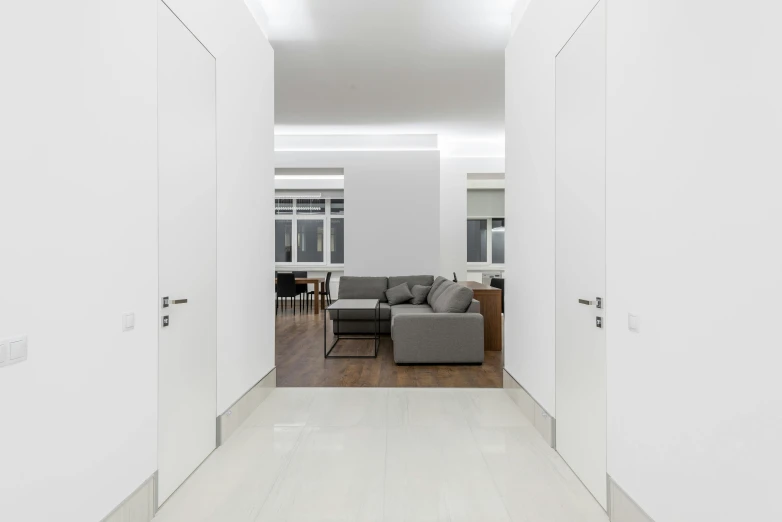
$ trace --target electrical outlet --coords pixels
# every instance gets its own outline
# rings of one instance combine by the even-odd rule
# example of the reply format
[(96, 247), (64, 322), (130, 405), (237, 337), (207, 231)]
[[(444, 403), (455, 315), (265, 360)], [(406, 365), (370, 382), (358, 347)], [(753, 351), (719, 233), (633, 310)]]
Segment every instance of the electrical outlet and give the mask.
[(28, 354), (28, 347), (27, 336), (19, 336), (1, 340), (0, 341), (0, 367), (13, 365), (27, 360)]
[(628, 314), (628, 329), (633, 332), (640, 333), (640, 316), (632, 314)]
[(8, 363), (9, 355), (9, 349), (8, 342), (3, 339), (0, 343), (0, 367), (4, 366)]
[(122, 331), (128, 331), (133, 330), (135, 326), (135, 313), (124, 313), (123, 316), (123, 324)]

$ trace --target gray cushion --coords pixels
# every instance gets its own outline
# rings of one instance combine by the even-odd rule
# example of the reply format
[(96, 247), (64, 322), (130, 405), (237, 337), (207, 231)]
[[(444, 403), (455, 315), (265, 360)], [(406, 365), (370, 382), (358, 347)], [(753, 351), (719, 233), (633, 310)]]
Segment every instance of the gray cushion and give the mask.
[(399, 285), (403, 283), (407, 283), (408, 287), (412, 289), (414, 285), (429, 286), (433, 284), (434, 277), (430, 275), (413, 275), (411, 276), (392, 276), (388, 278), (388, 287), (391, 288)]
[(382, 303), (388, 302), (385, 293), (388, 288), (388, 279), (385, 277), (370, 277), (342, 276), (339, 281), (338, 299), (377, 299)]
[[(338, 312), (340, 320), (351, 321), (357, 320), (366, 321), (374, 321), (374, 310), (344, 310)], [(378, 312), (380, 321), (386, 321), (390, 320), (391, 314), (391, 306), (387, 303), (380, 303)], [(329, 311), (330, 319), (335, 319), (338, 314), (334, 311)]]
[(403, 283), (388, 289), (385, 293), (389, 304), (392, 306), (408, 302), (413, 299), (413, 295), (410, 291), (407, 283)]
[(427, 303), (432, 306), (435, 297), (439, 295), (440, 289), (443, 283), (449, 282), (447, 279), (439, 275), (434, 281), (430, 290), (430, 292), (427, 297)]
[(433, 314), (434, 312), (431, 307), (425, 304), (420, 305), (408, 304), (402, 304), (391, 307), (391, 314), (392, 318), (402, 314)]
[(418, 305), (425, 304), (427, 300), (427, 297), (430, 291), (431, 286), (414, 285), (411, 290), (413, 296), (412, 303), (414, 305)]
[(473, 298), (473, 290), (467, 287), (452, 282), (447, 289), (436, 298), (432, 307), (435, 313), (464, 313), (469, 307)]

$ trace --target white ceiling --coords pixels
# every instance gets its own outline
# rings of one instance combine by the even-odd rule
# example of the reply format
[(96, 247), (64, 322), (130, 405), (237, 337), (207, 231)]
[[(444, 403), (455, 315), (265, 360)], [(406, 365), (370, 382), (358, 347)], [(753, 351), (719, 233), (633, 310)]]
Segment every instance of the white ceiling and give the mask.
[(281, 134), (431, 133), (440, 135), (441, 149), (448, 155), (504, 155), (504, 49), (510, 33), (511, 13), (516, 0), (255, 0), (261, 2), (268, 18), (268, 34), (275, 51), (276, 133)]

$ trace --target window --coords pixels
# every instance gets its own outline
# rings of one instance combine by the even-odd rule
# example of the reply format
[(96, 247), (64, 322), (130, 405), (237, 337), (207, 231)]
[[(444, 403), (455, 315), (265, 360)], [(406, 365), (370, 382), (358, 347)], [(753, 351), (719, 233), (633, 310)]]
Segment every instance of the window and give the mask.
[(325, 260), (323, 251), (324, 235), (323, 220), (314, 220), (306, 219), (297, 221), (297, 262), (302, 263), (310, 262), (321, 263)]
[(467, 262), (487, 262), (487, 220), (468, 219), (467, 224)]
[(491, 263), (496, 264), (504, 264), (505, 238), (505, 218), (501, 219), (492, 219), (491, 250), (492, 255), (491, 259)]
[[(344, 264), (344, 199), (328, 199), (296, 198), (275, 198), (275, 262), (279, 264)], [(332, 218), (332, 214), (339, 217)]]
[(331, 253), (331, 262), (335, 264), (340, 264), (344, 263), (344, 219), (340, 218), (333, 218), (331, 222), (330, 249)]
[(288, 219), (284, 220), (275, 220), (275, 262), (292, 262), (292, 220)]
[(293, 215), (293, 199), (275, 199), (275, 215)]
[(331, 215), (344, 215), (344, 199), (331, 199)]
[(504, 255), (505, 251), (505, 218), (471, 218), (467, 220), (467, 263), (501, 264), (505, 263)]
[(296, 199), (296, 214), (301, 215), (325, 215), (325, 199)]

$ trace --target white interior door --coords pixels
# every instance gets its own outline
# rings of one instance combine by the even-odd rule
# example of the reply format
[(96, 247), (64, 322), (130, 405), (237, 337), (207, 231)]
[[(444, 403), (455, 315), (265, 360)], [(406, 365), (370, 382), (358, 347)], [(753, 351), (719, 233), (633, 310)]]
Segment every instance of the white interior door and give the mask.
[(606, 504), (606, 363), (605, 330), (597, 325), (598, 318), (604, 319), (605, 308), (597, 308), (597, 299), (605, 297), (605, 18), (603, 2), (599, 2), (556, 57), (556, 376), (557, 450), (604, 508)]
[[(158, 4), (158, 103), (159, 193), (159, 288), (161, 300), (161, 319), (159, 335), (158, 503), (162, 504), (214, 449), (216, 444), (216, 110), (215, 59), (164, 3)], [(162, 297), (169, 297), (170, 306), (163, 308)]]

